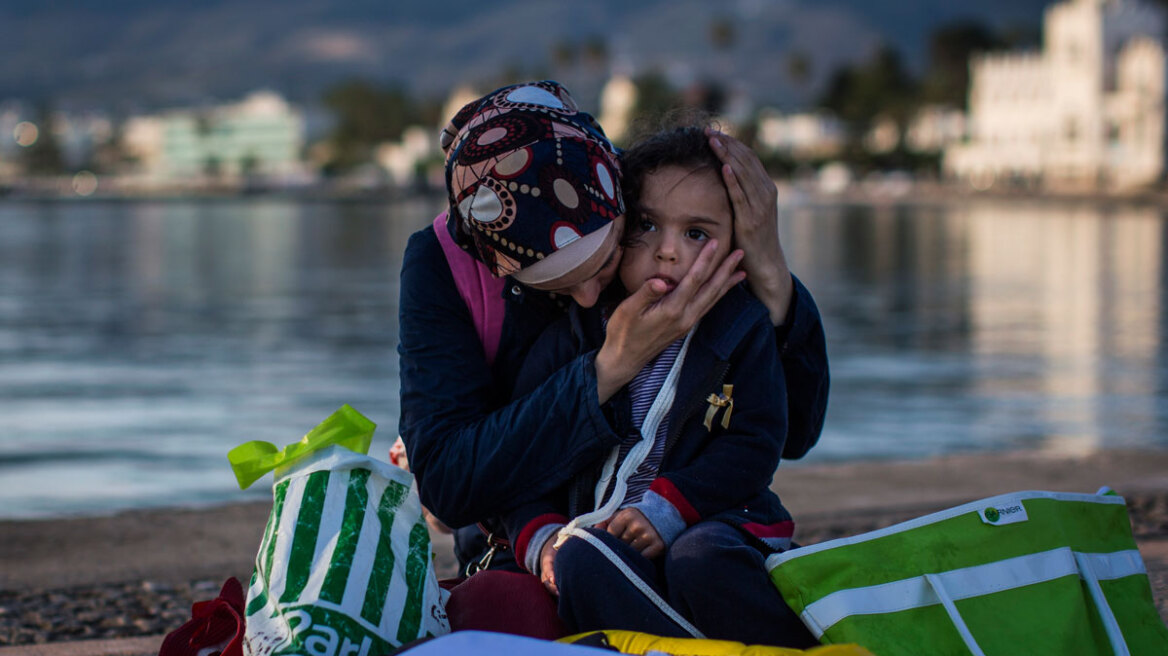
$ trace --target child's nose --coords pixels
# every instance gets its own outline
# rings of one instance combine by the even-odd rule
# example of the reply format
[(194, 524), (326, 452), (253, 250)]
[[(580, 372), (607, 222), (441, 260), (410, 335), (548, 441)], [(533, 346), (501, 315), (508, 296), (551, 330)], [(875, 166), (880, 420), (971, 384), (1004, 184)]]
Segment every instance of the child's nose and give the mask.
[(673, 262), (677, 261), (677, 253), (676, 246), (672, 238), (665, 236), (659, 242), (655, 255), (656, 259), (660, 261)]

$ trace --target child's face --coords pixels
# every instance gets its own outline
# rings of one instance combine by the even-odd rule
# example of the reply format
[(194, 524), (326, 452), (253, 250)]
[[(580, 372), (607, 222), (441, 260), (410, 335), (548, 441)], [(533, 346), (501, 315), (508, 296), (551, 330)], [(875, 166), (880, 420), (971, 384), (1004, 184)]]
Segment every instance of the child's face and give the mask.
[(670, 292), (687, 273), (701, 250), (710, 239), (717, 239), (718, 247), (714, 262), (721, 261), (731, 250), (733, 233), (732, 214), (727, 192), (716, 170), (702, 169), (695, 172), (678, 166), (665, 166), (646, 176), (641, 192), (639, 225), (633, 227), (640, 232), (625, 249), (620, 268), (620, 278), (626, 290), (631, 294), (653, 277), (667, 282)]

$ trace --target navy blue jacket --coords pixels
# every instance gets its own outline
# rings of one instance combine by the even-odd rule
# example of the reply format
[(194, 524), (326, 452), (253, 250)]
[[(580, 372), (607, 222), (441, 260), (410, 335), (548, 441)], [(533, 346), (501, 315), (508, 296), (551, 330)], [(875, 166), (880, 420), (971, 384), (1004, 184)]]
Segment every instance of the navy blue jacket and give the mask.
[[(506, 308), (501, 341), (494, 365), (489, 367), (468, 310), (460, 296), (433, 228), (427, 227), (411, 236), (404, 255), (399, 294), (400, 429), (424, 505), (450, 526), (459, 527), (505, 513), (523, 503), (543, 497), (589, 467), (620, 441), (598, 403), (593, 354), (578, 356), (525, 397), (512, 401), (515, 379), (531, 345), (547, 326), (565, 314), (566, 303), (508, 280), (503, 292)], [(772, 331), (778, 343), (788, 390), (788, 442), (811, 447), (819, 436), (827, 403), (829, 378), (824, 336), (819, 314), (810, 293), (796, 280), (794, 298), (784, 325)], [(466, 562), (466, 551), (460, 549), (460, 560)]]
[[(791, 517), (769, 486), (779, 462), (787, 435), (786, 393), (784, 375), (767, 308), (741, 285), (729, 291), (701, 321), (692, 339), (680, 373), (675, 399), (668, 416), (665, 451), (658, 475), (647, 494), (659, 500), (643, 510), (653, 519), (648, 509), (668, 502), (686, 527), (710, 518), (730, 522), (773, 546), (787, 547), (793, 528)], [(552, 325), (531, 350), (516, 385), (516, 395), (525, 395), (565, 364), (600, 347), (605, 339), (599, 311), (573, 309), (571, 316)], [(543, 525), (560, 523), (594, 508), (593, 492), (603, 457), (592, 468), (553, 494), (510, 511), (504, 521), (519, 562), (523, 562), (529, 540)], [(606, 404), (605, 410), (616, 433), (624, 435), (636, 431), (631, 425), (631, 409), (627, 385)], [(716, 406), (708, 429), (705, 424), (710, 395), (722, 393), (724, 384), (732, 385), (733, 406), (727, 426), (721, 422), (728, 408)], [(673, 542), (657, 522), (653, 522), (668, 543)]]

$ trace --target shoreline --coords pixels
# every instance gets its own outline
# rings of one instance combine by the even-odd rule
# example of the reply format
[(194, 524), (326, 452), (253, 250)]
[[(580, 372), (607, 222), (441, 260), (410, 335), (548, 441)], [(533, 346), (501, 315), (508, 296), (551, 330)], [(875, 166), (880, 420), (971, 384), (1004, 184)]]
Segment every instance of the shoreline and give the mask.
[[(215, 597), (222, 582), (232, 575), (246, 584), (271, 504), (268, 500), (202, 508), (135, 510), (106, 516), (0, 522), (0, 656), (48, 653), (81, 656), (120, 653), (109, 645), (148, 643), (128, 639), (154, 636), (154, 648), (166, 633), (179, 627), (190, 615), (190, 603)], [(1160, 616), (1168, 622), (1168, 449), (1144, 451), (1104, 451), (1080, 457), (1028, 452), (955, 455), (925, 460), (812, 465), (778, 469), (774, 486), (797, 521), (796, 541), (809, 544), (872, 530), (980, 498), (1028, 489), (1092, 493), (1105, 484), (1127, 498), (1137, 542), (1142, 551)], [(449, 536), (434, 536), (439, 577), (450, 576), (454, 568)], [(57, 645), (74, 651), (43, 651)], [(41, 651), (27, 651), (40, 643)]]
[[(1168, 185), (1118, 192), (1088, 189), (996, 188), (978, 190), (964, 185), (925, 180), (915, 181), (905, 186), (883, 186), (878, 182), (860, 180), (840, 191), (821, 191), (813, 181), (772, 178), (779, 190), (779, 210), (804, 205), (828, 205), (925, 206), (987, 201), (1063, 205), (1168, 207)], [(283, 201), (303, 203), (338, 203), (371, 204), (443, 201), (443, 188), (395, 187), (349, 187), (325, 184), (302, 186), (261, 188), (211, 187), (205, 188), (169, 187), (101, 192), (90, 195), (78, 195), (60, 182), (61, 192), (0, 186), (0, 202), (130, 203), (141, 202), (183, 203), (194, 202)]]

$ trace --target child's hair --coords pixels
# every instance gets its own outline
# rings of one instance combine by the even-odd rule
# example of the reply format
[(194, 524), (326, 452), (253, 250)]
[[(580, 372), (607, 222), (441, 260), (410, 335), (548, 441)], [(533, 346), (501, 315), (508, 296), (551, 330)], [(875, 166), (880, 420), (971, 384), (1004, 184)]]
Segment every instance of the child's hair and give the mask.
[(690, 120), (683, 124), (675, 124), (638, 141), (621, 154), (622, 178), (622, 190), (626, 206), (625, 239), (626, 245), (637, 237), (640, 231), (639, 208), (644, 181), (647, 176), (664, 167), (677, 166), (693, 171), (710, 170), (721, 183), (721, 162), (710, 146), (706, 128), (712, 124), (706, 119), (698, 121)]

